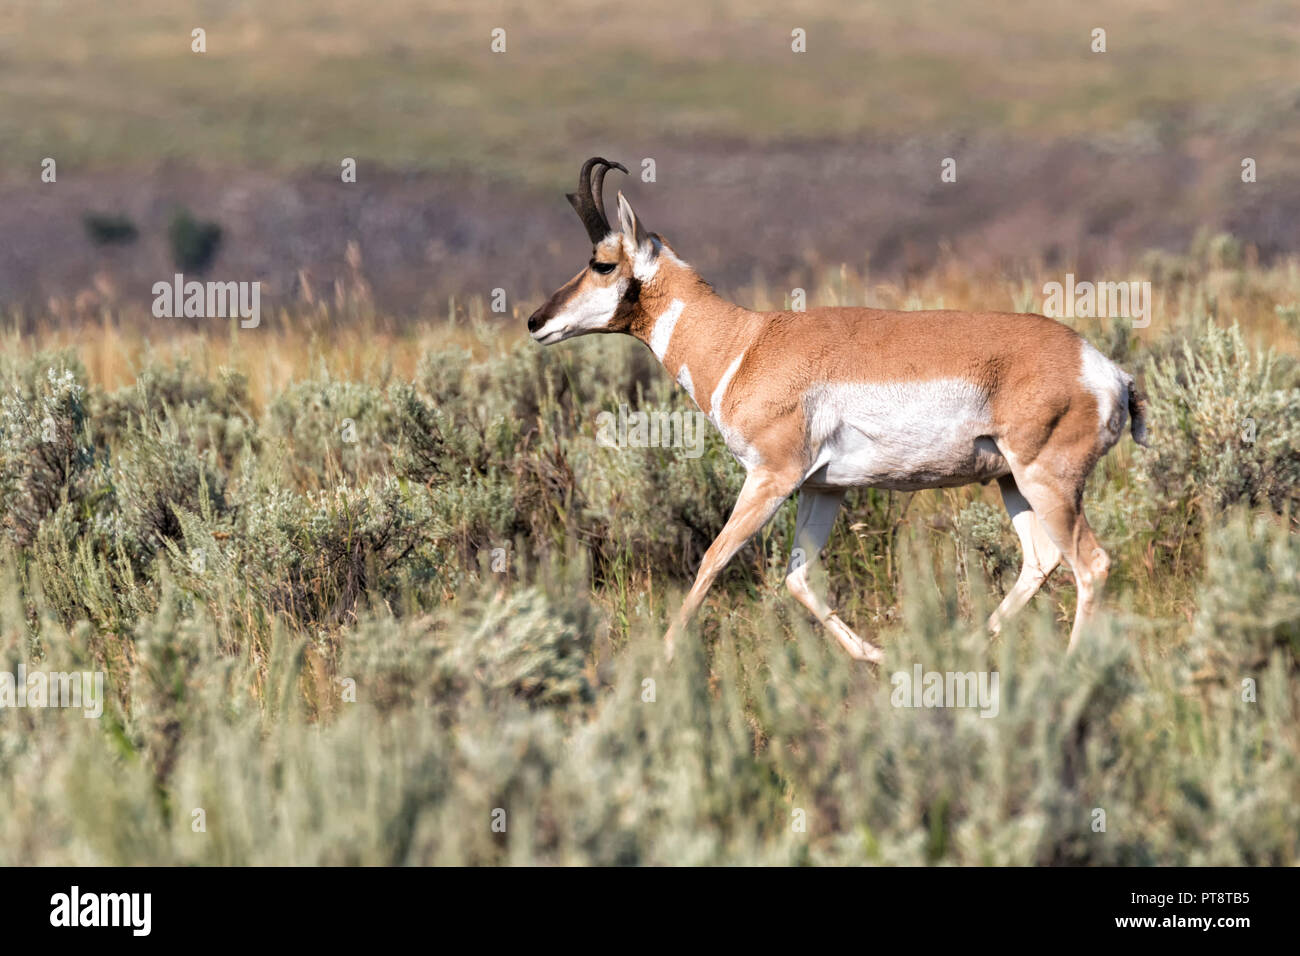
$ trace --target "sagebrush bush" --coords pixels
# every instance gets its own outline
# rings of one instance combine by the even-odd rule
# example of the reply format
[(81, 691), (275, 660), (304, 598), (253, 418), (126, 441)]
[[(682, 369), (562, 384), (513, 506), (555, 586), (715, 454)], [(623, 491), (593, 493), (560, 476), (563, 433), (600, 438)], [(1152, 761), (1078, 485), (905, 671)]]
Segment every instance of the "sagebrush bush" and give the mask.
[[(270, 607), (300, 624), (339, 623), (350, 620), (359, 601), (370, 598), (398, 603), (401, 595), (417, 584), (424, 585), (437, 575), (436, 532), (426, 491), (388, 478), (374, 479), (358, 489), (344, 483), (328, 491), (300, 493), (266, 486), (242, 490), (240, 515), (230, 538), (209, 542), (213, 553), (201, 571), (191, 576), (192, 584), (209, 593), (226, 575), (238, 569), (246, 585)], [(212, 574), (206, 567), (216, 561)]]
[(61, 506), (41, 523), (31, 552), (32, 564), (38, 583), (51, 611), (68, 627), (81, 620), (91, 623), (98, 632), (113, 635), (127, 633), (136, 619), (156, 607), (158, 598), (158, 579), (149, 569), (139, 567), (139, 556), (129, 551), (118, 512), (101, 507), (88, 518), (80, 506), (72, 503)]
[(0, 502), (5, 530), (19, 545), (31, 544), (42, 520), (62, 504), (80, 500), (87, 492), (86, 479), (93, 462), (93, 453), (86, 436), (85, 387), (71, 368), (61, 365), (47, 367), (44, 377), (31, 381), (8, 379), (0, 407)]
[(461, 605), (406, 620), (370, 618), (360, 624), (347, 644), (338, 672), (357, 681), (361, 692), (383, 710), (402, 705), (448, 710), (448, 720), (467, 694), (508, 695), (537, 706), (560, 706), (591, 701), (592, 688), (585, 670), (600, 619), (591, 605), (576, 599), (560, 606), (535, 587), (468, 598)]
[(132, 423), (153, 414), (170, 414), (177, 426), (179, 437), (201, 451), (215, 450), (221, 467), (231, 469), (247, 445), (255, 452), (260, 450), (259, 430), (252, 414), (247, 376), (236, 370), (221, 367), (212, 378), (199, 372), (187, 358), (169, 364), (153, 363), (141, 370), (133, 384), (110, 393), (95, 391), (90, 415), (97, 444), (111, 448), (118, 443)]
[(226, 475), (218, 468), (215, 450), (201, 451), (191, 437), (184, 436), (175, 418), (170, 415), (160, 418), (151, 414), (132, 424), (126, 437), (119, 444), (109, 470), (111, 491), (120, 521), (117, 526), (124, 545), (143, 568), (167, 542), (183, 541), (182, 514), (210, 509), (223, 513), (228, 508), (225, 496)]
[[(610, 448), (597, 437), (598, 414), (631, 409), (695, 412), (640, 345), (599, 336), (544, 351), (486, 321), (426, 331), (420, 360), (400, 375), (379, 360), (351, 378), (325, 368), (315, 339), (302, 356), (270, 356), (298, 376), (285, 389), (261, 391), (263, 338), (226, 364), (150, 361), (130, 385), (105, 393), (70, 355), (1, 354), (0, 499), (8, 532), (0, 543), (0, 666), (101, 670), (107, 680), (103, 714), (7, 709), (0, 712), (0, 864), (1294, 864), (1300, 860), (1300, 691), (1300, 559), (1296, 531), (1299, 374), (1289, 360), (1247, 346), (1245, 333), (1203, 323), (1242, 283), (1283, 329), (1300, 273), (1254, 273), (1229, 241), (1204, 242), (1191, 259), (1162, 264), (1178, 312), (1161, 337), (1141, 338), (1121, 322), (1087, 331), (1109, 353), (1145, 370), (1153, 448), (1123, 442), (1097, 467), (1085, 504), (1113, 563), (1104, 610), (1074, 655), (1064, 656), (1074, 590), (1066, 569), (992, 642), (981, 623), (1021, 564), (1017, 540), (992, 486), (913, 494), (855, 489), (823, 556), (828, 597), (843, 617), (887, 649), (880, 671), (853, 666), (783, 586), (796, 506), (789, 502), (726, 570), (671, 667), (662, 661), (662, 629), (726, 518), (745, 473), (710, 427), (695, 458), (676, 448)], [(999, 678), (994, 708), (901, 706), (898, 677), (916, 669)]]
[(382, 389), (368, 384), (338, 380), (326, 376), (296, 383), (281, 393), (269, 408), (266, 435), (284, 440), (293, 470), (289, 476), (299, 482), (310, 479), (323, 487), (340, 478), (356, 482), (384, 472), (390, 465), (392, 448), (398, 437), (397, 413)]
[(1201, 673), (1232, 683), (1259, 674), (1280, 652), (1283, 665), (1300, 672), (1300, 538), (1284, 521), (1263, 517), (1252, 520), (1247, 512), (1239, 511), (1210, 535), (1201, 601), (1190, 644)]
[(1139, 458), (1140, 478), (1146, 483), (1153, 506), (1159, 510), (1180, 509), (1187, 504), (1218, 511), (1239, 502), (1251, 505), (1265, 504), (1278, 511), (1300, 503), (1300, 375), (1294, 363), (1271, 352), (1261, 353), (1247, 346), (1239, 326), (1224, 328), (1211, 323), (1193, 340), (1183, 342), (1175, 355), (1153, 363), (1148, 372), (1150, 454)]
[(1004, 511), (1000, 511), (981, 499), (972, 502), (955, 515), (954, 523), (959, 541), (979, 555), (984, 576), (993, 581), (1000, 581), (1005, 574), (1018, 572), (1021, 558), (1015, 536), (1008, 531), (1008, 523)]
[(413, 386), (406, 383), (398, 383), (391, 386), (387, 395), (397, 420), (396, 433), (396, 446), (393, 451), (393, 465), (395, 473), (401, 477), (426, 485), (442, 484), (461, 470), (451, 462), (444, 434), (447, 426), (439, 409), (419, 395)]

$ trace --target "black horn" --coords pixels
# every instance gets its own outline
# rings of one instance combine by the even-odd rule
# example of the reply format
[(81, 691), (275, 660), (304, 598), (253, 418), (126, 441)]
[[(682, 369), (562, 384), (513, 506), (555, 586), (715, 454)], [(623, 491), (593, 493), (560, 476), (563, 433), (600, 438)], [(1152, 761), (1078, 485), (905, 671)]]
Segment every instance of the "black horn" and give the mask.
[(580, 172), (578, 188), (575, 193), (565, 194), (568, 200), (580, 217), (593, 244), (598, 243), (611, 231), (604, 211), (602, 190), (604, 177), (609, 168), (615, 168), (626, 174), (629, 170), (620, 163), (594, 157), (585, 162)]

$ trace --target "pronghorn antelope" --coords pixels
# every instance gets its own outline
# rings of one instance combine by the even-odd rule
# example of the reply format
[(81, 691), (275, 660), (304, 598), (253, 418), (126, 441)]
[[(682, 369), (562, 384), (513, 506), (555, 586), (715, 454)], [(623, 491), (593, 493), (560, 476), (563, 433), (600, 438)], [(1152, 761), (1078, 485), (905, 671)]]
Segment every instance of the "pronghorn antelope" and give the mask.
[(624, 166), (595, 157), (582, 166), (577, 193), (567, 195), (594, 243), (590, 263), (530, 316), (528, 330), (544, 346), (587, 333), (626, 333), (644, 342), (711, 420), (748, 474), (729, 519), (705, 554), (692, 587), (665, 637), (667, 656), (722, 568), (796, 490), (800, 492), (787, 586), (854, 659), (880, 662), (882, 650), (855, 634), (809, 585), (809, 567), (826, 543), (847, 487), (864, 486), (907, 491), (997, 480), (1024, 553), (1019, 579), (987, 622), (993, 633), (1029, 600), (1063, 558), (1074, 573), (1079, 598), (1069, 644), (1072, 650), (1098, 602), (1110, 563), (1083, 514), (1084, 482), (1099, 459), (1119, 441), (1129, 417), (1134, 440), (1145, 444), (1144, 403), (1132, 378), (1068, 327), (1040, 315), (950, 311), (898, 312), (867, 308), (818, 308), (802, 312), (754, 312), (723, 300), (660, 236), (647, 230), (620, 191), (617, 230), (608, 226), (601, 190), (606, 170)]

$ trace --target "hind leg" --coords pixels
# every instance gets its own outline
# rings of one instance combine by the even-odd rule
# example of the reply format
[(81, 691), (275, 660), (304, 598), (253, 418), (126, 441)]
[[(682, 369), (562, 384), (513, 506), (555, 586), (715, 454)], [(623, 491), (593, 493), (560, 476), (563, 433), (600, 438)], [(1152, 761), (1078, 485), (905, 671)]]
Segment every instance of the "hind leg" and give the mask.
[(1060, 562), (1062, 554), (1010, 475), (998, 480), (1005, 506), (1020, 540), (1022, 551), (1022, 569), (1015, 584), (989, 619), (988, 628), (994, 634), (998, 634), (1003, 623), (1022, 608), (1033, 596)]
[(1052, 542), (1070, 566), (1076, 582), (1078, 601), (1069, 644), (1070, 651), (1077, 645), (1083, 629), (1094, 614), (1107, 578), (1110, 565), (1109, 557), (1098, 541), (1083, 513), (1082, 504), (1083, 480), (1071, 481), (1058, 478), (1036, 461), (1020, 469), (1012, 462), (1015, 485), (1028, 503)]
[(856, 635), (812, 588), (809, 582), (809, 569), (819, 558), (820, 552), (828, 540), (845, 492), (841, 490), (816, 490), (805, 488), (800, 490), (793, 549), (786, 579), (787, 588), (796, 599), (813, 613), (852, 658), (859, 661), (880, 662), (884, 655), (878, 647)]

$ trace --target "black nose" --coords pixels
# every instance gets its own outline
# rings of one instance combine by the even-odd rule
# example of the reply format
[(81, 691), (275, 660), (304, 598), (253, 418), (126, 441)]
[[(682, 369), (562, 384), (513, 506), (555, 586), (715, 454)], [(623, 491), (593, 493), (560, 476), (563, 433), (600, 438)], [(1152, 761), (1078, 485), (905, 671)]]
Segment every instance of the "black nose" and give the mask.
[(530, 317), (527, 324), (528, 329), (530, 333), (534, 332), (544, 324), (543, 309), (539, 307)]

